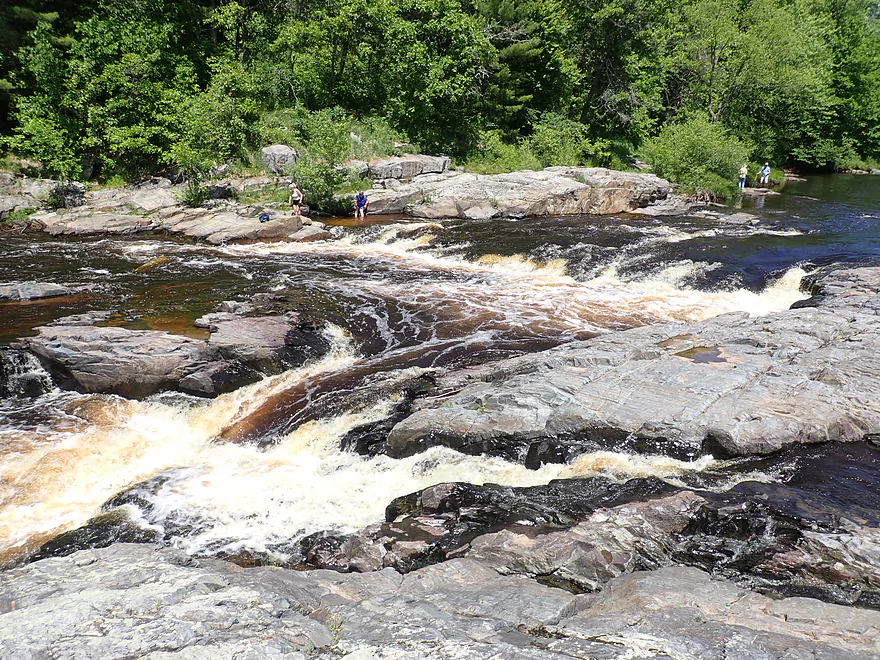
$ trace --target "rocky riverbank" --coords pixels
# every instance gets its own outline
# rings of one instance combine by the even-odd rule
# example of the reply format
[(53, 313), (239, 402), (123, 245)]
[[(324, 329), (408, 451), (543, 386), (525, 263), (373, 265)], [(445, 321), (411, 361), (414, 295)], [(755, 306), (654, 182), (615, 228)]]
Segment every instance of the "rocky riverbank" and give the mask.
[(866, 660), (880, 653), (880, 612), (828, 604), (806, 598), (769, 599), (692, 568), (666, 568), (614, 578), (601, 593), (576, 595), (517, 575), (502, 575), (478, 560), (458, 559), (403, 575), (389, 569), (370, 573), (302, 572), (266, 567), (244, 569), (219, 560), (197, 561), (176, 550), (152, 546), (119, 544), (106, 549), (82, 551), (65, 558), (48, 559), (0, 574), (0, 655), (11, 660), (84, 657), (169, 659), (235, 658), (336, 659), (365, 660), (370, 658), (455, 659), (648, 658), (687, 660), (814, 658)]
[(439, 443), (467, 453), (495, 453), (532, 464), (568, 460), (585, 451), (603, 448), (625, 449), (690, 458), (705, 454), (720, 456), (766, 454), (794, 444), (834, 441), (855, 441), (880, 432), (880, 328), (875, 321), (880, 304), (880, 268), (837, 270), (813, 283), (814, 298), (791, 309), (755, 318), (743, 313), (727, 314), (697, 323), (667, 323), (617, 332), (491, 365), (472, 383), (424, 403), (416, 402), (414, 413), (394, 426), (382, 447), (392, 456), (407, 456)]
[[(86, 191), (84, 185), (62, 190), (54, 182), (6, 175), (0, 179), (0, 220), (7, 213), (43, 207), (52, 195), (64, 197), (67, 207), (37, 210), (30, 217), (30, 225), (56, 236), (118, 235), (151, 232), (185, 236), (215, 244), (263, 240), (307, 241), (328, 239), (331, 235), (323, 224), (295, 215), (279, 203), (239, 203), (233, 198), (242, 193), (286, 187), (291, 179), (275, 176), (217, 180), (206, 187), (209, 201), (195, 208), (181, 204), (186, 186), (155, 177), (133, 186)], [(559, 167), (488, 176), (446, 171), (450, 160), (444, 157), (408, 156), (370, 164), (363, 163), (363, 174), (374, 177), (369, 210), (370, 214), (406, 214), (420, 218), (462, 218), (479, 220), (492, 218), (582, 214), (615, 214), (645, 208), (670, 196), (671, 184), (652, 175), (595, 168)], [(268, 223), (257, 219), (263, 212), (269, 215)]]
[[(255, 204), (239, 203), (233, 199), (238, 194), (287, 185), (273, 177), (232, 178), (216, 181), (206, 188), (209, 200), (203, 205), (195, 208), (181, 204), (186, 187), (161, 177), (154, 177), (136, 185), (119, 188), (106, 188), (89, 191), (80, 185), (59, 188), (57, 182), (16, 177), (4, 173), (0, 180), (0, 220), (6, 212), (40, 209), (30, 215), (29, 225), (56, 236), (120, 235), (151, 232), (185, 236), (215, 244), (262, 240), (308, 241), (330, 238), (330, 234), (322, 224), (295, 214), (283, 205), (275, 203)], [(57, 209), (43, 208), (54, 194), (67, 205)], [(265, 212), (269, 215), (268, 221), (261, 222), (259, 216)]]

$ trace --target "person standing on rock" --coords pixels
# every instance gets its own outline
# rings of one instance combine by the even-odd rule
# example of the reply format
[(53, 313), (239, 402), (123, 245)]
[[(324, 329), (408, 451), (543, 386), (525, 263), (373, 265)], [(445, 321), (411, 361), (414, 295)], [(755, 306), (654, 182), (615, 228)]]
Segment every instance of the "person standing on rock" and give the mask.
[(304, 197), (294, 181), (289, 186), (290, 193), (288, 202), (290, 207), (292, 206), (296, 215), (301, 215), (300, 205)]
[(771, 169), (768, 162), (766, 162), (760, 171), (761, 176), (760, 181), (761, 184), (764, 185), (768, 184), (769, 175), (771, 171)]
[(739, 171), (739, 177), (738, 186), (740, 189), (744, 189), (748, 172), (748, 164), (743, 164)]
[(364, 191), (360, 191), (357, 195), (354, 200), (354, 204), (355, 218), (359, 217), (363, 218), (366, 214), (369, 202), (366, 196)]

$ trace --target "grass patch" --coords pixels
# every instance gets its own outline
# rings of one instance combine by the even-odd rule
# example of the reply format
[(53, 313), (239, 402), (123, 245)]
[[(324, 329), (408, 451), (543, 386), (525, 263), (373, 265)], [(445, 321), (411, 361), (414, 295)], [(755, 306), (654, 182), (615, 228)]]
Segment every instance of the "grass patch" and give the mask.
[(2, 224), (9, 226), (14, 226), (28, 223), (30, 220), (30, 216), (37, 210), (33, 208), (27, 208), (25, 209), (21, 209), (10, 212), (3, 216), (2, 220)]
[(239, 192), (238, 201), (247, 204), (285, 203), (289, 201), (289, 189), (285, 187), (265, 187), (267, 188), (257, 189), (240, 193)]

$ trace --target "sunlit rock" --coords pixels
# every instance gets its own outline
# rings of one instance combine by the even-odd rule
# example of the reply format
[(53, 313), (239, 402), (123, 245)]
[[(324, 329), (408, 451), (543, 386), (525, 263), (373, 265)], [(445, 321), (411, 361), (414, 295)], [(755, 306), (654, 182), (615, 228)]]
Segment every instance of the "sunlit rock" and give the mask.
[(491, 453), (524, 457), (533, 443), (550, 441), (563, 446), (580, 446), (582, 451), (599, 448), (692, 457), (705, 453), (720, 455), (766, 454), (794, 444), (859, 440), (880, 430), (880, 328), (876, 321), (880, 303), (880, 269), (863, 268), (835, 272), (821, 280), (817, 306), (793, 309), (754, 318), (745, 313), (725, 314), (702, 322), (662, 324), (618, 332), (497, 364), (484, 382), (473, 383), (438, 404), (424, 408), (397, 424), (388, 437), (388, 453), (403, 457), (440, 443), (467, 453)]
[(494, 175), (481, 175), (466, 173), (448, 173), (417, 176), (410, 183), (391, 189), (373, 189), (370, 199), (370, 213), (407, 213), (416, 217), (430, 218), (457, 217), (482, 220), (493, 217), (516, 217), (582, 214), (611, 214), (630, 211), (666, 198), (671, 188), (669, 183), (653, 175), (641, 173), (620, 172), (598, 168), (552, 167), (539, 171), (523, 171)]
[(299, 153), (294, 149), (287, 145), (278, 144), (265, 147), (261, 150), (262, 161), (265, 167), (272, 172), (276, 174), (297, 162), (299, 158)]

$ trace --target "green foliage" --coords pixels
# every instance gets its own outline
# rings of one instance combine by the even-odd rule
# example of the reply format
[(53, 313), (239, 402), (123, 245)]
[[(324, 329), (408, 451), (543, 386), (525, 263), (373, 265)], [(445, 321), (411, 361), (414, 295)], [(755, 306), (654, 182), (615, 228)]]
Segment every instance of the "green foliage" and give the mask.
[(291, 174), (303, 194), (308, 205), (322, 210), (329, 211), (333, 204), (333, 194), (342, 182), (344, 177), (335, 166), (307, 154), (301, 158), (291, 170)]
[(32, 36), (33, 44), (20, 48), (22, 82), (33, 90), (17, 98), (17, 129), (10, 144), (17, 153), (43, 161), (49, 172), (66, 179), (98, 172), (122, 171), (133, 177), (171, 162), (171, 148), (179, 131), (179, 106), (194, 92), (195, 72), (187, 57), (181, 54), (179, 45), (186, 32), (187, 6), (161, 0), (133, 0), (127, 3), (115, 3), (74, 23), (73, 31), (62, 39), (52, 23), (41, 22)]
[(542, 167), (547, 167), (553, 165), (582, 165), (590, 160), (594, 152), (593, 145), (589, 139), (587, 127), (579, 122), (573, 121), (554, 113), (545, 113), (540, 120), (535, 124), (533, 133), (528, 142), (529, 149), (540, 162)]
[(502, 138), (501, 132), (496, 130), (484, 132), (477, 148), (464, 163), (465, 169), (481, 174), (493, 174), (526, 169), (541, 169), (541, 162), (529, 149), (527, 143), (523, 141), (513, 145), (506, 143)]
[(37, 209), (28, 208), (26, 209), (22, 209), (9, 212), (3, 215), (2, 222), (7, 225), (11, 226), (23, 224), (28, 222), (31, 216)]
[(747, 162), (750, 150), (749, 146), (718, 123), (711, 122), (708, 116), (700, 113), (683, 122), (664, 127), (656, 138), (646, 146), (645, 154), (657, 174), (681, 185), (683, 191), (701, 198), (727, 197), (735, 192), (738, 170), (742, 163)]
[(323, 200), (327, 188), (344, 184), (334, 166), (349, 159), (370, 159), (390, 155), (398, 142), (414, 141), (428, 152), (443, 151), (481, 171), (580, 163), (622, 167), (626, 158), (670, 124), (699, 112), (754, 147), (753, 157), (830, 168), (861, 159), (880, 160), (880, 21), (875, 0), (579, 0), (301, 0), (279, 3), (274, 0), (137, 0), (79, 3), (68, 0), (14, 0), (0, 8), (0, 141), (16, 155), (42, 161), (45, 173), (62, 179), (132, 177), (169, 168), (183, 168), (195, 189), (213, 166), (226, 162), (236, 171), (253, 171), (252, 154), (269, 142), (289, 143), (305, 155), (299, 173)]

